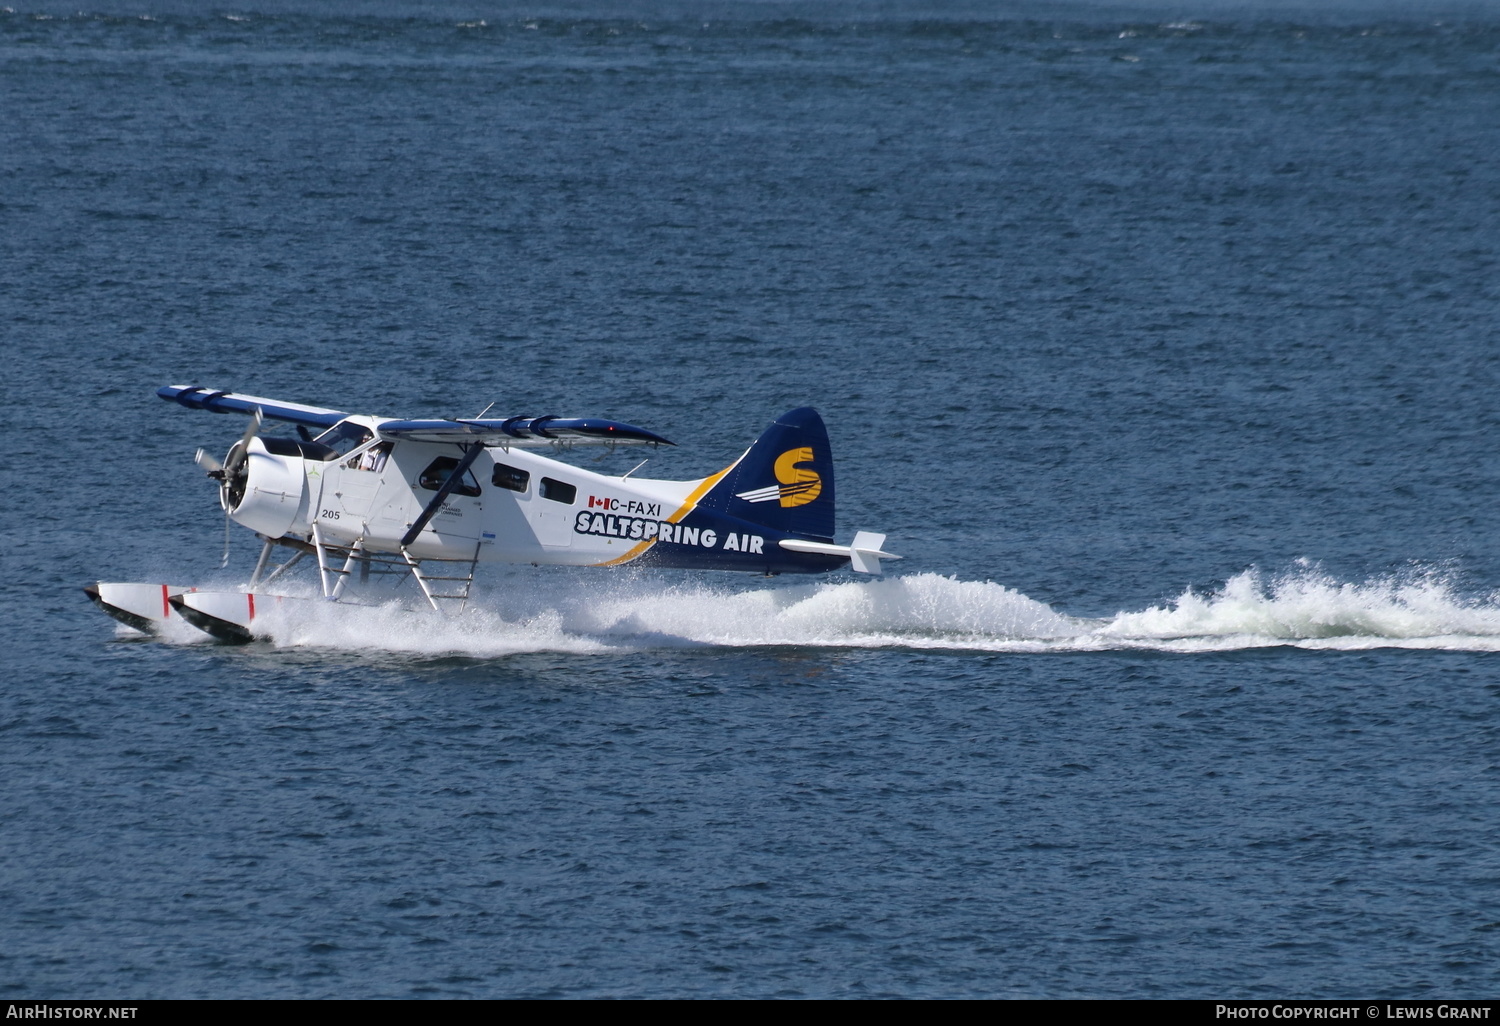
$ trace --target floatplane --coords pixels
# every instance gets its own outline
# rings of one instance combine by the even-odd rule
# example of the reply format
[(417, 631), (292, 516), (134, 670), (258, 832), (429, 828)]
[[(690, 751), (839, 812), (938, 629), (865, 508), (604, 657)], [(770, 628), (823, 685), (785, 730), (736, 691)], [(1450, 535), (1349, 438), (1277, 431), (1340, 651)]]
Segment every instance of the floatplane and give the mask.
[[(881, 560), (901, 558), (882, 550), (886, 535), (861, 531), (847, 545), (834, 542), (834, 474), (826, 427), (814, 408), (797, 408), (776, 419), (738, 460), (709, 477), (684, 482), (634, 477), (644, 462), (621, 476), (601, 475), (552, 458), (580, 447), (668, 446), (676, 443), (632, 425), (599, 418), (521, 417), (409, 420), (369, 416), (193, 386), (173, 385), (158, 389), (158, 396), (191, 409), (248, 416), (248, 426), (221, 461), (200, 447), (195, 461), (218, 486), (220, 504), (228, 518), (254, 532), (263, 544), (253, 574), (242, 589), (218, 590), (160, 583), (93, 583), (84, 590), (105, 613), (134, 628), (153, 633), (174, 616), (223, 640), (243, 642), (255, 637), (257, 612), (287, 601), (359, 602), (371, 575), (397, 576), (417, 603), (443, 614), (461, 612), (469, 601), (476, 568), (486, 562), (613, 567), (626, 565), (764, 573), (819, 573), (848, 567), (859, 573), (879, 574)], [(316, 568), (315, 599), (299, 599), (270, 590), (299, 565)], [(266, 420), (292, 424), (297, 435), (262, 434)]]

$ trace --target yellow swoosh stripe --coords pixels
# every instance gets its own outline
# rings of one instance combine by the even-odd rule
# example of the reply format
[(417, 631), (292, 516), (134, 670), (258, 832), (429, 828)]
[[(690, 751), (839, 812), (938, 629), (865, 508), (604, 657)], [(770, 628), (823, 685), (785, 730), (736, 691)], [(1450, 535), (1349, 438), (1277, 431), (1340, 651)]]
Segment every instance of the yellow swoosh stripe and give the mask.
[[(667, 519), (669, 523), (677, 523), (695, 507), (697, 502), (705, 494), (737, 465), (739, 460), (701, 482), (687, 497), (679, 508)], [(637, 558), (656, 543), (656, 538), (641, 541), (621, 556), (593, 565), (600, 566), (610, 566), (622, 564)]]

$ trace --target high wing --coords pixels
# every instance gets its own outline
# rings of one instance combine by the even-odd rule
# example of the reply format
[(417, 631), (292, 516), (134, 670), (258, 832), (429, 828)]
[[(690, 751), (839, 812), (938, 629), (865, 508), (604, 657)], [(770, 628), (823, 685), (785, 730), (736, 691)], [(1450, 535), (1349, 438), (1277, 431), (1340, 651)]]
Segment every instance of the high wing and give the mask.
[(656, 434), (628, 424), (597, 418), (564, 418), (556, 416), (514, 417), (501, 420), (491, 419), (383, 421), (376, 428), (382, 436), (428, 442), (478, 443), (483, 446), (536, 448), (545, 446), (568, 447), (575, 445), (613, 445), (676, 444)]
[(165, 400), (174, 401), (189, 408), (207, 410), (218, 413), (237, 413), (251, 415), (258, 409), (265, 418), (285, 421), (309, 427), (328, 428), (347, 418), (350, 414), (334, 410), (187, 385), (168, 385), (157, 390), (158, 396)]
[[(570, 447), (577, 445), (675, 445), (668, 439), (632, 425), (599, 418), (519, 417), (501, 419), (409, 420), (384, 420), (375, 424), (380, 436), (426, 442), (469, 444), (506, 448)], [(351, 415), (340, 411), (194, 386), (172, 385), (157, 389), (159, 397), (195, 409), (252, 415), (258, 408), (263, 417), (321, 429), (330, 428)]]

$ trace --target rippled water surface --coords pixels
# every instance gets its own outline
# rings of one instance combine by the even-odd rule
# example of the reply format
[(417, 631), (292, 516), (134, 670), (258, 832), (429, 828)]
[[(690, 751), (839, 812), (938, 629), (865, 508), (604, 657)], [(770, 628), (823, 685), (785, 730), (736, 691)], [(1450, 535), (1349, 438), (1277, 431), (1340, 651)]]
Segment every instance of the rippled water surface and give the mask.
[[(12, 997), (796, 996), (1488, 997), (1500, 987), (1500, 479), (1496, 333), (1500, 301), (1500, 10), (1492, 5), (857, 5), (372, 5), (357, 15), (311, 1), (209, 11), (172, 2), (90, 10), (19, 4), (0, 13), (0, 281), (4, 673), (0, 701), (0, 994)], [(162, 404), (153, 389), (187, 382), (385, 415), (561, 414), (618, 417), (681, 443), (652, 457), (652, 475), (692, 479), (723, 467), (781, 410), (810, 403), (828, 419), (839, 474), (840, 536), (877, 529), (904, 558), (885, 578), (756, 579), (664, 572), (489, 568), (464, 616), (289, 604), (259, 643), (227, 648), (184, 628), (150, 640), (100, 617), (78, 588), (92, 579), (230, 584), (247, 578), (256, 549), (238, 528), (222, 571), (223, 519), (191, 453), (226, 450), (244, 422)], [(622, 474), (639, 455), (580, 456), (591, 469)]]

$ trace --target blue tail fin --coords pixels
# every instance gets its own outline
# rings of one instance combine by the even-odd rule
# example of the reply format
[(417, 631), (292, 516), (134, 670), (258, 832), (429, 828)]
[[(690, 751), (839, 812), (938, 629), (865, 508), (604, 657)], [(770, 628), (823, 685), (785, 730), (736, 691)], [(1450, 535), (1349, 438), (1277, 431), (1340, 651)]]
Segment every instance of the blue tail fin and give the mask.
[(835, 531), (835, 495), (833, 465), (827, 432), (819, 413), (810, 407), (793, 410), (776, 419), (700, 501), (698, 506), (793, 535), (831, 541)]

